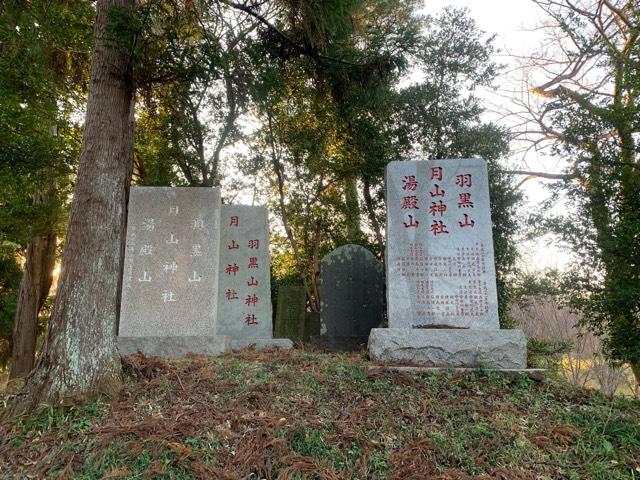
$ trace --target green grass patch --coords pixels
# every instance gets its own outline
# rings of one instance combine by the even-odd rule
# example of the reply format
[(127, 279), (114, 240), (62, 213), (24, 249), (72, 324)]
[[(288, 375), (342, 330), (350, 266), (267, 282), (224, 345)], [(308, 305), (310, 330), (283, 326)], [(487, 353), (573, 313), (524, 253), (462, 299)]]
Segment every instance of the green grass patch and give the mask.
[(448, 371), (432, 374), (368, 373), (366, 360), (360, 355), (326, 354), (296, 350), (289, 352), (246, 352), (214, 358), (194, 357), (173, 363), (133, 356), (125, 361), (126, 387), (118, 399), (94, 400), (75, 407), (47, 407), (35, 414), (9, 420), (0, 425), (0, 478), (67, 478), (71, 479), (148, 478), (172, 479), (251, 478), (327, 478), (364, 479), (427, 478), (493, 478), (640, 479), (640, 402), (626, 398), (609, 399), (589, 390), (577, 389), (555, 380), (540, 383), (524, 378), (511, 379), (488, 371), (465, 374)]

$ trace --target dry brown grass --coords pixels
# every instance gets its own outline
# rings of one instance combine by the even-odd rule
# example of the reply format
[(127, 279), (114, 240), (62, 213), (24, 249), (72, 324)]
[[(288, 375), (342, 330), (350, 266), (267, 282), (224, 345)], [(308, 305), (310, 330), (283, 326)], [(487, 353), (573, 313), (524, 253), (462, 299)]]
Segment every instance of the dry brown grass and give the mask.
[(99, 400), (74, 408), (47, 408), (38, 415), (13, 420), (0, 425), (0, 478), (118, 479), (123, 478), (208, 479), (516, 479), (590, 478), (608, 480), (625, 478), (640, 465), (640, 404), (619, 399), (613, 403), (593, 391), (552, 383), (535, 383), (526, 379), (512, 380), (494, 375), (442, 373), (430, 375), (367, 373), (368, 361), (361, 355), (325, 354), (301, 350), (260, 352), (250, 350), (216, 358), (197, 356), (174, 362), (139, 355), (125, 358), (126, 388), (112, 401)]

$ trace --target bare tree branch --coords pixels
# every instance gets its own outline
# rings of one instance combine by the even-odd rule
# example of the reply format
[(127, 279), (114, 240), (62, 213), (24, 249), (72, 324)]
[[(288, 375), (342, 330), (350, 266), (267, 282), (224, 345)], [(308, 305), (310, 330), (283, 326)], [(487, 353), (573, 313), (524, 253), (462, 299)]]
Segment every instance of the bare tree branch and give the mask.
[(520, 170), (507, 170), (506, 173), (517, 175), (524, 175), (531, 178), (540, 178), (558, 180), (568, 180), (572, 179), (577, 178), (577, 174), (565, 173), (567, 174), (555, 173), (539, 172)]

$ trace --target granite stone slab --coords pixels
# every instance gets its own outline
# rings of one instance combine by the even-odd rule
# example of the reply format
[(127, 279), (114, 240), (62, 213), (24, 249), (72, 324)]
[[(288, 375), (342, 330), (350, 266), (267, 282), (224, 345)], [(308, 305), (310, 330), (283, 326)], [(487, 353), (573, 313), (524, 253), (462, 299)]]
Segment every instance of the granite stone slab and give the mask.
[(526, 369), (526, 340), (522, 331), (518, 330), (416, 329), (381, 328), (372, 330), (369, 339), (368, 348), (371, 360), (394, 363), (395, 362), (411, 363), (431, 367), (485, 367), (491, 369)]
[[(142, 337), (146, 338), (173, 337), (205, 337), (216, 345), (222, 345), (221, 340), (210, 340), (215, 334), (216, 314), (219, 268), (219, 255), (220, 193), (218, 189), (209, 188), (133, 187), (130, 193), (119, 332), (120, 337)], [(175, 347), (166, 346), (172, 351), (178, 351), (180, 342), (189, 342), (194, 346), (198, 345), (192, 340), (172, 340), (177, 343)], [(202, 346), (212, 352), (209, 342)]]
[(373, 365), (367, 367), (367, 371), (372, 373), (385, 372), (394, 372), (418, 374), (431, 374), (449, 371), (464, 373), (491, 372), (495, 372), (513, 379), (524, 376), (539, 382), (545, 380), (547, 370), (534, 368), (514, 369), (488, 369), (484, 368), (446, 367), (429, 367), (411, 366)]
[(198, 353), (210, 355), (218, 355), (222, 353), (229, 352), (231, 348), (230, 338), (226, 336), (150, 336), (146, 337), (142, 336), (123, 337), (121, 336), (117, 338), (118, 349), (121, 356), (131, 355), (141, 352), (148, 356), (157, 356), (173, 358), (181, 357), (188, 353)]
[(235, 339), (231, 339), (231, 348), (234, 352), (250, 346), (258, 350), (277, 348), (284, 349), (289, 349), (293, 348), (293, 344), (292, 340), (285, 338), (260, 338), (256, 339), (243, 339), (245, 340)]
[(311, 338), (320, 335), (321, 325), (320, 312), (306, 312), (305, 316), (303, 332), (303, 342), (309, 342)]
[(330, 338), (341, 337), (367, 337), (371, 329), (379, 326), (383, 320), (384, 308), (383, 300), (384, 292), (384, 273), (382, 263), (368, 250), (362, 246), (349, 244), (340, 247), (329, 253), (322, 259), (320, 267), (321, 334)]
[(390, 328), (408, 328), (435, 325), (481, 329), (499, 329), (487, 167), (486, 162), (481, 159), (457, 160), (409, 161), (395, 161), (388, 164), (386, 172), (387, 231), (386, 254), (388, 319)]
[(268, 222), (268, 213), (266, 208), (258, 206), (234, 205), (223, 205), (221, 209), (221, 227), (219, 299), (217, 331), (218, 335), (227, 335), (231, 337), (234, 348), (251, 344), (280, 345), (284, 346), (287, 342), (269, 342), (273, 337), (273, 328), (270, 277), (270, 264)]

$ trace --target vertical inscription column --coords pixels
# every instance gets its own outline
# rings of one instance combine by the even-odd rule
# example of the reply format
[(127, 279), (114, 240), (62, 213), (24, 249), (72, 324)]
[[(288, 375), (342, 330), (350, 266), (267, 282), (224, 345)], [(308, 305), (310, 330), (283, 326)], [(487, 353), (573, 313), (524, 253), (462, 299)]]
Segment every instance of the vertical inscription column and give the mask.
[(128, 337), (211, 336), (215, 334), (215, 320), (218, 285), (220, 198), (219, 190), (210, 188), (133, 187), (130, 193), (124, 275), (119, 335)]
[(439, 324), (458, 327), (499, 329), (487, 170), (485, 161), (480, 159), (392, 162), (387, 166), (387, 268), (389, 325), (393, 328), (413, 328)]
[(221, 269), (219, 291), (218, 324), (217, 331), (218, 335), (227, 335), (244, 343), (253, 339), (272, 339), (272, 311), (270, 285), (270, 267), (268, 225), (268, 214), (266, 208), (240, 205), (223, 205), (221, 211), (221, 232), (220, 261)]

